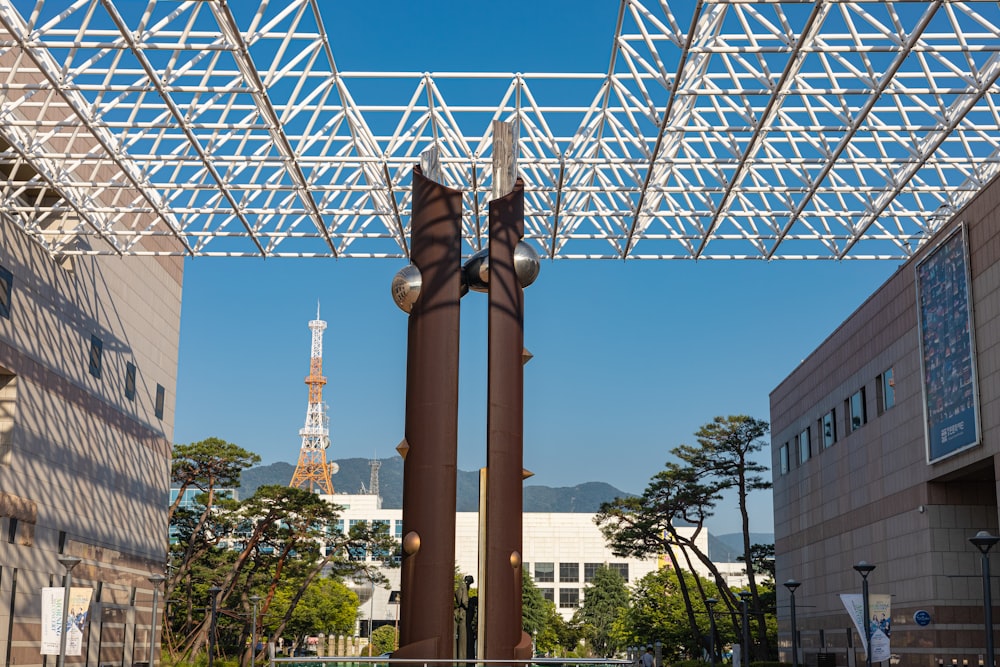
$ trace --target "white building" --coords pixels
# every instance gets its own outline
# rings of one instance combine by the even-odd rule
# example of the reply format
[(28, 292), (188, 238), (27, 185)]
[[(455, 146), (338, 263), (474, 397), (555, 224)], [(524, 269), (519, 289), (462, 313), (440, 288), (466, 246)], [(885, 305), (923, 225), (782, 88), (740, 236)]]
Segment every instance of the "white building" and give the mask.
[[(649, 573), (657, 570), (664, 562), (658, 558), (640, 559), (619, 557), (612, 554), (594, 520), (594, 513), (528, 513), (523, 514), (523, 554), (524, 566), (546, 599), (553, 601), (561, 615), (568, 620), (582, 603), (585, 589), (599, 566), (606, 565), (620, 573), (630, 586)], [(321, 497), (342, 507), (340, 530), (348, 530), (359, 522), (385, 522), (391, 535), (402, 539), (402, 509), (381, 509), (381, 499), (375, 495), (334, 494)], [(388, 580), (386, 587), (373, 586), (369, 583), (353, 586), (361, 601), (360, 610), (361, 622), (366, 635), (368, 619), (374, 619), (374, 626), (396, 622), (398, 606), (389, 602), (391, 592), (400, 590), (399, 568), (386, 568), (381, 570)], [(473, 576), (478, 583), (478, 512), (457, 512), (456, 517), (456, 565), (460, 573)], [(744, 586), (746, 581), (742, 563), (720, 564), (730, 587)], [(708, 533), (704, 532), (696, 538), (699, 549), (708, 552)], [(697, 567), (701, 576), (708, 576), (707, 569)], [(691, 532), (694, 528), (680, 528)]]

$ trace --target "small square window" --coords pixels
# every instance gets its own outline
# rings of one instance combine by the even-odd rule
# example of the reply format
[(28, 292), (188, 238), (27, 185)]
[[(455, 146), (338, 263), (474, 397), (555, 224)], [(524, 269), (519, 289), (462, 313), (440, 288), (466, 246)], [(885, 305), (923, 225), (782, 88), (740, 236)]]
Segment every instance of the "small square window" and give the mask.
[(584, 579), (585, 583), (589, 583), (593, 581), (597, 570), (599, 568), (604, 564), (601, 563), (584, 563)]
[(96, 378), (101, 378), (102, 368), (102, 358), (103, 342), (96, 336), (92, 334), (89, 356), (89, 373)]
[(126, 365), (125, 386), (124, 384), (125, 397), (130, 401), (134, 401), (136, 390), (136, 366), (131, 362), (127, 362)]
[(534, 581), (539, 582), (554, 582), (554, 564), (551, 562), (535, 562)]
[(835, 410), (831, 410), (822, 417), (821, 424), (821, 429), (824, 448), (832, 446), (837, 441)]
[(6, 319), (10, 318), (12, 292), (13, 276), (9, 270), (0, 265), (0, 316)]
[(559, 592), (559, 604), (560, 608), (571, 608), (579, 606), (580, 597), (578, 588), (561, 588)]
[(162, 419), (164, 415), (165, 393), (165, 389), (162, 385), (158, 384), (156, 386), (156, 392), (154, 410), (155, 414), (158, 419)]
[(848, 401), (849, 431), (852, 432), (860, 428), (866, 423), (865, 392), (864, 388), (861, 389), (853, 394)]
[(538, 589), (542, 596), (545, 601), (554, 602), (554, 588), (540, 588)]
[(810, 433), (808, 428), (805, 428), (797, 437), (799, 456), (799, 463), (806, 463), (810, 458), (811, 454)]
[(895, 403), (894, 390), (894, 378), (893, 369), (889, 368), (880, 375), (878, 379), (879, 414), (893, 407)]
[(559, 582), (570, 582), (574, 583), (579, 582), (579, 563), (560, 563), (559, 568)]

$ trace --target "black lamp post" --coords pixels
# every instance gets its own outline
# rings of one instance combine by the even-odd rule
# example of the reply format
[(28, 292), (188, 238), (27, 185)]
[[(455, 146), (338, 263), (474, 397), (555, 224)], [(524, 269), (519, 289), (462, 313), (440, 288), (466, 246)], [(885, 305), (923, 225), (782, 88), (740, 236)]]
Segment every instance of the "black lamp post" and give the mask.
[(792, 661), (793, 667), (799, 667), (798, 656), (797, 627), (796, 620), (795, 591), (801, 584), (794, 579), (790, 579), (783, 584), (788, 590), (790, 594), (791, 634), (792, 632)]
[(149, 576), (148, 579), (153, 587), (153, 593), (151, 614), (150, 643), (148, 662), (149, 667), (154, 667), (156, 655), (157, 617), (157, 612), (159, 587), (166, 579), (165, 575), (157, 573)]
[(252, 616), (251, 639), (251, 653), (250, 664), (254, 666), (257, 650), (257, 630), (258, 606), (261, 599), (259, 595), (253, 594), (249, 598), (252, 604)]
[(1000, 537), (992, 535), (987, 531), (980, 531), (969, 541), (978, 548), (982, 556), (982, 567), (986, 646), (986, 667), (993, 667), (995, 663), (994, 657), (995, 653), (994, 649), (992, 611), (990, 573), (989, 550), (1000, 541)]
[(217, 586), (213, 586), (207, 590), (210, 596), (210, 619), (208, 643), (208, 652), (207, 663), (208, 667), (213, 667), (216, 633), (217, 608), (218, 596), (222, 589)]
[(741, 665), (749, 665), (751, 661), (751, 651), (748, 609), (748, 604), (751, 594), (749, 591), (742, 591), (738, 594), (741, 600), (742, 622), (743, 656), (741, 659)]
[(863, 628), (866, 652), (866, 667), (871, 667), (872, 662), (871, 637), (870, 615), (868, 593), (868, 575), (877, 567), (864, 561), (861, 561), (853, 567), (862, 576), (863, 616)]
[(710, 659), (711, 667), (716, 667), (716, 646), (715, 644), (716, 630), (714, 618), (714, 605), (719, 601), (715, 598), (710, 597), (705, 600), (708, 610), (710, 625)]
[(65, 663), (68, 628), (67, 630), (72, 578), (71, 573), (74, 567), (80, 563), (81, 559), (77, 557), (68, 556), (58, 557), (59, 562), (63, 565), (65, 572), (63, 586), (64, 590), (61, 620), (60, 641), (59, 652), (57, 660), (57, 667), (63, 667)]

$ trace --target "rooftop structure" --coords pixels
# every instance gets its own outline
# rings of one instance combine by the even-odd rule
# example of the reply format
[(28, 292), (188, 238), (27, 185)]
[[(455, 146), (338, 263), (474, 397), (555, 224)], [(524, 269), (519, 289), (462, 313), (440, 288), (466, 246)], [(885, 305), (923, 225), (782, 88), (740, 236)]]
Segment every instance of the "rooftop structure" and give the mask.
[[(553, 30), (547, 48), (563, 57), (553, 71), (344, 71), (336, 58), (365, 62), (330, 33), (339, 5), (308, 0), (269, 3), (0, 1), (0, 115), (1, 211), (53, 254), (148, 254), (367, 257), (409, 257), (410, 170), (427, 147), (438, 148), (444, 184), (464, 192), (463, 255), (483, 248), (488, 235), (486, 204), (493, 181), (490, 120), (518, 122), (517, 159), (526, 194), (525, 237), (544, 257), (642, 259), (908, 258), (995, 174), (1000, 157), (1000, 9), (995, 2), (664, 2), (625, 0), (606, 14), (606, 42), (594, 45)], [(604, 48), (606, 67), (578, 72), (581, 53)], [(139, 244), (146, 237), (169, 238), (170, 245)]]

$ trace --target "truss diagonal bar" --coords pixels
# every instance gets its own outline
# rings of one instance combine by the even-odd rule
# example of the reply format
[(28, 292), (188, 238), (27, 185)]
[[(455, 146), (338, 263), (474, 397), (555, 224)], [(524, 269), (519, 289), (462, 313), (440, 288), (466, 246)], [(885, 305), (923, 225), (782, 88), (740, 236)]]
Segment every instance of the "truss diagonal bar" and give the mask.
[[(525, 238), (551, 259), (907, 259), (943, 224), (936, 211), (945, 203), (958, 209), (1000, 171), (1000, 3), (977, 0), (701, 0), (685, 3), (645, 0), (592, 5), (595, 19), (604, 23), (609, 58), (593, 60), (593, 42), (555, 30), (546, 44), (547, 70), (485, 71), (432, 71), (420, 50), (380, 55), (403, 70), (366, 71), (360, 25), (346, 31), (331, 4), (308, 0), (262, 3), (146, 0), (0, 0), (0, 114), (0, 213), (54, 253), (299, 257), (407, 257), (412, 167), (429, 147), (440, 154), (442, 179), (463, 193), (463, 251), (480, 249), (486, 232), (480, 213), (493, 187), (490, 121), (518, 121), (518, 170), (525, 183)], [(393, 16), (379, 15), (381, 33), (391, 34)], [(362, 66), (345, 72), (333, 54)]]
[(102, 4), (114, 23), (128, 47), (140, 64), (146, 76), (164, 102), (170, 115), (178, 125), (192, 148), (200, 157), (204, 169), (213, 179), (235, 215), (262, 256), (267, 254), (234, 196), (211, 160), (174, 100), (166, 89), (160, 76), (150, 62), (143, 49), (139, 48), (133, 35), (119, 12), (111, 0), (101, 0)]
[(283, 130), (283, 126), (270, 100), (265, 86), (256, 67), (250, 57), (247, 45), (225, 0), (210, 1), (210, 6), (227, 40), (235, 45), (234, 55), (240, 72), (250, 88), (252, 97), (256, 103), (258, 111), (263, 118), (274, 143), (284, 159), (287, 172), (293, 181), (296, 193), (307, 209), (310, 217), (335, 257), (337, 256), (337, 249), (325, 225), (322, 213), (313, 196), (297, 155)]

